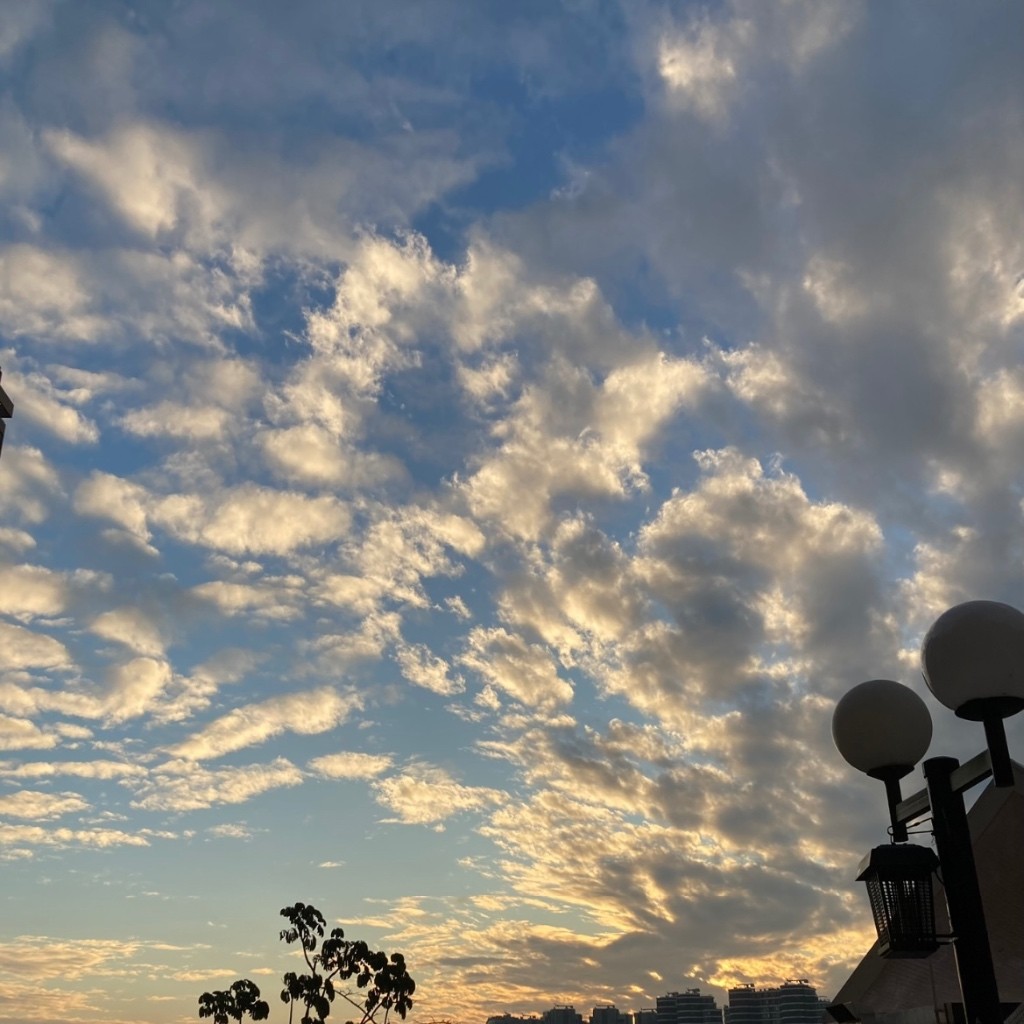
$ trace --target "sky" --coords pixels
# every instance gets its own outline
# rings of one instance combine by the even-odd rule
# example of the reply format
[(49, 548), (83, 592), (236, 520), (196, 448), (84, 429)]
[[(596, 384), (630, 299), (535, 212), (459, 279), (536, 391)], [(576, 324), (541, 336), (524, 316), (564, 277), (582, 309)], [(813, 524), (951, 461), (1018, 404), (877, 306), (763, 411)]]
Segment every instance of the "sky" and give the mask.
[[(195, 1019), (198, 995), (246, 976), (263, 987), (280, 1022), (279, 977), (296, 963), (278, 939), (280, 908), (302, 900), (372, 946), (403, 952), (419, 988), (414, 1017), (480, 1024), (490, 1013), (540, 1011), (557, 1002), (639, 1009), (666, 991), (803, 978), (833, 996), (874, 937), (856, 864), (887, 828), (882, 788), (844, 765), (829, 737), (834, 702), (865, 678), (898, 678), (927, 696), (935, 722), (934, 752), (971, 756), (981, 732), (938, 706), (920, 682), (919, 639), (943, 609), (973, 597), (1024, 605), (1024, 73), (1021, 6), (999, 2), (532, 0), (290, 0), (3, 0), (0, 15), (0, 364), (14, 406), (0, 466), (0, 1020), (166, 1024)], [(1010, 751), (1024, 751), (1024, 731), (1012, 721)]]

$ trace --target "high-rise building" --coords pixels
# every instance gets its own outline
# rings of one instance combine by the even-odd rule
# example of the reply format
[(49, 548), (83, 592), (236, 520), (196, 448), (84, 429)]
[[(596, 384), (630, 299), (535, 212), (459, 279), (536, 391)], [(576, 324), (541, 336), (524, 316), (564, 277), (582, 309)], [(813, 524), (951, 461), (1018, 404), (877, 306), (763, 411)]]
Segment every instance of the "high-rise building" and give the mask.
[(722, 1015), (712, 996), (702, 994), (698, 987), (681, 992), (672, 992), (657, 998), (657, 1024), (722, 1024)]
[(780, 987), (757, 989), (749, 983), (729, 990), (729, 1004), (725, 1013), (726, 1024), (822, 1024), (822, 1011), (816, 990), (804, 979), (786, 981)]
[(769, 1024), (770, 1019), (767, 1005), (766, 990), (757, 990), (753, 984), (745, 984), (728, 990), (728, 1005), (725, 1010), (725, 1018), (726, 1024)]
[(632, 1013), (633, 1024), (657, 1024), (657, 1010), (654, 1008), (642, 1008)]
[(543, 1024), (583, 1024), (582, 1016), (576, 1011), (574, 1006), (570, 1005), (557, 1005), (544, 1012), (542, 1016)]
[(594, 1006), (590, 1018), (590, 1024), (630, 1024), (629, 1015), (621, 1011), (615, 1006), (609, 1005)]
[(822, 1008), (815, 989), (804, 979), (786, 981), (777, 990), (779, 1024), (821, 1024), (823, 1017)]

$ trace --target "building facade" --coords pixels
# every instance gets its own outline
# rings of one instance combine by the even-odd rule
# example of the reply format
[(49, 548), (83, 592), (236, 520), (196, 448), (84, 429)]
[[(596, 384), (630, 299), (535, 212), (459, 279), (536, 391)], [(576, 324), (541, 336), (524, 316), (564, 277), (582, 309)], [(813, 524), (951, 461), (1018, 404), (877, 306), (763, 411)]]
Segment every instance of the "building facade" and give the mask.
[(543, 1013), (542, 1018), (543, 1024), (583, 1024), (583, 1020), (582, 1015), (578, 1013), (573, 1005), (557, 1005)]
[(672, 992), (657, 998), (656, 1020), (658, 1024), (722, 1024), (722, 1014), (713, 997), (701, 993), (700, 989), (695, 988), (679, 992)]
[(804, 979), (787, 981), (779, 987), (758, 989), (751, 985), (744, 985), (728, 990), (729, 1003), (725, 1016), (726, 1024), (821, 1024), (823, 1017), (822, 1004), (815, 989)]
[(630, 1018), (628, 1014), (620, 1011), (615, 1005), (608, 1005), (594, 1006), (590, 1018), (590, 1024), (630, 1024)]

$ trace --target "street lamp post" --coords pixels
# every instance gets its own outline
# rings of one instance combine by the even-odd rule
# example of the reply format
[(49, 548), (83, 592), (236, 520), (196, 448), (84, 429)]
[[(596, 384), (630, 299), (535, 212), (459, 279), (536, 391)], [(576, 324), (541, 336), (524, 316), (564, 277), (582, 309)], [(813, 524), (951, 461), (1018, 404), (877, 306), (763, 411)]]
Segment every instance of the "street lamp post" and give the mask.
[(885, 782), (894, 844), (907, 842), (907, 824), (930, 812), (953, 939), (955, 958), (967, 1024), (1002, 1024), (1000, 1001), (962, 793), (991, 776), (996, 786), (1013, 786), (1014, 778), (1002, 720), (1024, 709), (1024, 614), (1008, 605), (990, 601), (971, 601), (947, 610), (930, 628), (921, 647), (925, 682), (935, 697), (962, 718), (983, 722), (988, 748), (963, 765), (952, 757), (932, 757), (923, 763), (926, 788), (903, 800), (899, 783), (925, 754), (931, 739), (931, 719), (925, 703), (911, 689), (891, 680), (873, 680), (853, 688), (836, 706), (832, 724), (833, 738), (842, 756), (855, 768)]

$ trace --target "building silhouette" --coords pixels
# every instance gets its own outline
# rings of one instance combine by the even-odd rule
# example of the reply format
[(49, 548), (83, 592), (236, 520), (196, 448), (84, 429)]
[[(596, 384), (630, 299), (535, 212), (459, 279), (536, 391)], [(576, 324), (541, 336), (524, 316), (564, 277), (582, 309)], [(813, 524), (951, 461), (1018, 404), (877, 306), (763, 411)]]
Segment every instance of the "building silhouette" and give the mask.
[(543, 1024), (583, 1024), (583, 1020), (582, 1015), (578, 1013), (573, 1005), (557, 1005), (543, 1013), (542, 1018)]
[(630, 1024), (630, 1014), (620, 1011), (616, 1006), (609, 1004), (594, 1007), (590, 1017), (590, 1024)]
[(752, 985), (744, 985), (728, 990), (729, 1003), (725, 1016), (726, 1024), (821, 1024), (823, 1017), (823, 1008), (816, 991), (805, 979), (787, 981), (777, 988), (756, 988)]
[(681, 992), (671, 992), (657, 998), (657, 1024), (722, 1024), (722, 1014), (711, 995), (703, 995), (698, 987)]

